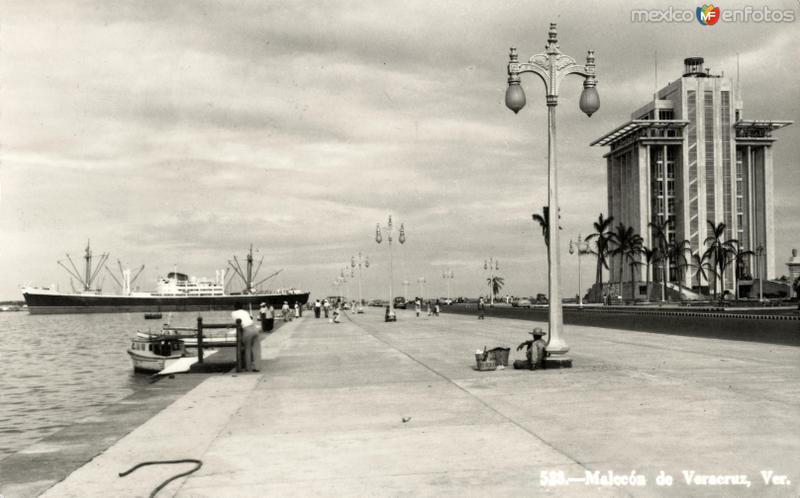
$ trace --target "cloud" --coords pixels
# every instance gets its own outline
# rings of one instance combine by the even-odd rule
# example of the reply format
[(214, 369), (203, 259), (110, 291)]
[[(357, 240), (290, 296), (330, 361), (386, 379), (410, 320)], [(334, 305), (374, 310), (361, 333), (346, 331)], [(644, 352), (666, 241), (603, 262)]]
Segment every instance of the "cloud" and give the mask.
[[(509, 292), (530, 294), (544, 289), (546, 260), (539, 230), (529, 218), (546, 203), (546, 109), (541, 82), (525, 77), (528, 106), (516, 116), (503, 107), (508, 48), (515, 45), (524, 59), (542, 50), (549, 20), (558, 20), (561, 49), (581, 61), (589, 47), (596, 50), (602, 108), (589, 120), (579, 110), (580, 78), (564, 80), (557, 112), (563, 239), (590, 232), (592, 220), (606, 208), (604, 149), (587, 144), (622, 123), (652, 96), (654, 51), (658, 50), (660, 86), (680, 76), (684, 56), (705, 55), (708, 66), (732, 75), (739, 51), (747, 118), (791, 118), (798, 114), (796, 25), (660, 25), (631, 23), (629, 4), (429, 2), (199, 2), (5, 2), (1, 41), (0, 180), (4, 194), (0, 203), (0, 267), (6, 276), (0, 297), (17, 298), (17, 282), (64, 280), (59, 268), (46, 264), (82, 247), (86, 239), (130, 265), (148, 264), (142, 283), (180, 262), (187, 272), (208, 276), (253, 243), (285, 284), (327, 292), (338, 267), (360, 250), (373, 254), (376, 268), (368, 278), (368, 292), (383, 292), (377, 269), (385, 265), (385, 247), (374, 243), (374, 226), (391, 214), (408, 229), (408, 243), (399, 249), (400, 271), (410, 282), (427, 273), (434, 287), (443, 266), (454, 268), (453, 292), (474, 295), (482, 289), (482, 260), (490, 256), (503, 260)], [(800, 205), (795, 194), (800, 178), (792, 162), (800, 153), (797, 127), (777, 131), (775, 187), (778, 225), (790, 222)], [(576, 279), (576, 267), (564, 252), (565, 282)], [(777, 253), (787, 252), (791, 237), (779, 235)], [(640, 8), (661, 8), (661, 2), (647, 1)]]

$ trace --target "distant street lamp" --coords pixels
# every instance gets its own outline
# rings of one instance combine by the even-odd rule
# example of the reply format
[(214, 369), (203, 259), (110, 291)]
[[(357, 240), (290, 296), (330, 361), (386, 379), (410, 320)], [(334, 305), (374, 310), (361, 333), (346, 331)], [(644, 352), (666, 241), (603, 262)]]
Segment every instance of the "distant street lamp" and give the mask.
[(488, 280), (488, 284), (490, 291), (490, 306), (494, 306), (494, 287), (493, 289), (495, 275), (494, 274), (495, 270), (499, 271), (499, 261), (491, 257), (489, 259), (484, 261), (484, 270), (488, 270), (489, 274)]
[(402, 282), (403, 289), (404, 289), (403, 293), (403, 297), (406, 298), (407, 298), (408, 292), (408, 288), (410, 284), (410, 282), (406, 279), (405, 278)]
[(587, 253), (589, 249), (589, 243), (583, 240), (579, 233), (576, 241), (570, 240), (569, 245), (569, 253), (574, 254), (577, 250), (578, 260), (578, 295), (579, 307), (583, 306), (582, 298), (581, 269), (581, 255)]
[(359, 296), (357, 313), (362, 313), (363, 311), (362, 278), (362, 266), (365, 268), (369, 268), (369, 263), (368, 256), (365, 256), (362, 263), (362, 254), (359, 250), (357, 261), (355, 256), (351, 256), (351, 269), (358, 268), (358, 294)]
[[(506, 106), (516, 113), (524, 107), (526, 100), (524, 92), (520, 84), (520, 73), (533, 73), (540, 77), (545, 85), (548, 116), (548, 227), (557, 227), (558, 204), (557, 187), (556, 138), (556, 110), (561, 79), (570, 74), (576, 74), (584, 77), (584, 89), (580, 98), (580, 109), (589, 116), (599, 109), (600, 103), (596, 87), (594, 51), (588, 50), (585, 65), (580, 65), (571, 57), (561, 53), (558, 46), (556, 23), (551, 23), (545, 52), (535, 55), (526, 63), (520, 63), (515, 48), (511, 48), (508, 66), (508, 88), (506, 94)], [(563, 317), (560, 286), (559, 229), (551, 229), (549, 233), (548, 255), (549, 325), (547, 351), (554, 354), (568, 353), (569, 347), (562, 337)]]
[(758, 274), (759, 284), (759, 302), (762, 303), (764, 302), (763, 295), (763, 279), (760, 264), (760, 259), (764, 252), (764, 247), (760, 244), (756, 249), (756, 269)]
[(454, 274), (452, 270), (448, 269), (442, 272), (442, 278), (446, 280), (447, 286), (447, 298), (449, 302), (451, 297), (450, 288), (450, 281), (454, 278)]
[[(382, 226), (378, 223), (376, 226), (376, 235), (375, 240), (379, 245), (383, 239), (383, 233), (386, 233), (389, 250), (389, 316), (395, 316), (393, 299), (392, 276), (393, 269), (392, 266), (392, 245), (394, 229), (391, 215), (389, 215), (387, 226)], [(401, 223), (397, 239), (400, 244), (404, 244), (405, 240), (405, 233), (403, 224)]]
[(425, 277), (421, 275), (417, 280), (420, 286), (420, 299), (424, 300), (424, 285), (426, 281)]

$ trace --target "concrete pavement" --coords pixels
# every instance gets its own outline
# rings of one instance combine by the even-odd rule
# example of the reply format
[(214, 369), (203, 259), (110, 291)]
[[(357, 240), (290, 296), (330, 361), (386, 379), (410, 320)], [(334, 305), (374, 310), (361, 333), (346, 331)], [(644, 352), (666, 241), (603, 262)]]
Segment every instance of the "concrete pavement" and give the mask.
[[(398, 310), (398, 323), (383, 323), (380, 308), (335, 324), (308, 315), (281, 328), (262, 343), (264, 357), (261, 374), (222, 375), (210, 378), (46, 492), (44, 496), (146, 496), (162, 480), (191, 466), (146, 467), (122, 479), (116, 474), (142, 461), (199, 457), (205, 463), (200, 471), (170, 484), (159, 496), (478, 496), (512, 494), (674, 496), (798, 496), (800, 492), (800, 382), (800, 348), (573, 326), (566, 331), (575, 367), (567, 370), (478, 372), (473, 369), (476, 348), (512, 346), (512, 360), (523, 356), (513, 350), (535, 323), (496, 318), (479, 321), (471, 316), (414, 317), (412, 311)], [(765, 485), (761, 471), (787, 476), (788, 484)], [(656, 486), (660, 470), (673, 477), (673, 486)], [(647, 479), (644, 486), (625, 485), (631, 477)], [(746, 475), (751, 487), (735, 485)]]

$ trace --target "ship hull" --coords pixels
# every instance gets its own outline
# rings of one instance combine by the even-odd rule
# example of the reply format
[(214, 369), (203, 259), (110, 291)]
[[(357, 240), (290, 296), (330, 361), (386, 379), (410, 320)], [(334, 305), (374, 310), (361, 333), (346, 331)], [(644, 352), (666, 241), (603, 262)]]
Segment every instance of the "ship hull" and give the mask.
[(307, 304), (309, 292), (257, 294), (214, 296), (130, 296), (94, 295), (24, 292), (23, 296), (27, 304), (29, 313), (34, 314), (97, 313), (141, 312), (190, 311), (233, 310), (237, 304), (255, 309), (263, 302), (279, 309), (285, 300), (291, 305), (297, 301), (301, 306)]

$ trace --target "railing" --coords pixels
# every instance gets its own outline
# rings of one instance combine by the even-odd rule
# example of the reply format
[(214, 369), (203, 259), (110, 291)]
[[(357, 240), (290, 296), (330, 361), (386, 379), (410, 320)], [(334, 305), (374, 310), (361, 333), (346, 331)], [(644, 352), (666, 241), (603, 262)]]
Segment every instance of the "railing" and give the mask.
[(198, 355), (198, 363), (204, 363), (204, 355), (203, 350), (206, 346), (204, 342), (204, 330), (209, 329), (225, 329), (236, 328), (236, 341), (234, 345), (228, 344), (214, 344), (208, 347), (236, 347), (236, 371), (241, 373), (243, 366), (243, 354), (242, 341), (243, 331), (240, 318), (234, 324), (226, 323), (213, 323), (203, 324), (203, 317), (197, 317), (197, 328), (187, 327), (169, 327), (173, 330), (178, 331), (194, 332), (196, 336)]

